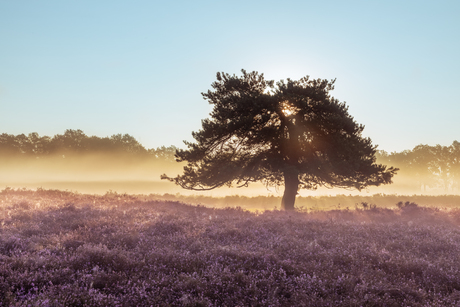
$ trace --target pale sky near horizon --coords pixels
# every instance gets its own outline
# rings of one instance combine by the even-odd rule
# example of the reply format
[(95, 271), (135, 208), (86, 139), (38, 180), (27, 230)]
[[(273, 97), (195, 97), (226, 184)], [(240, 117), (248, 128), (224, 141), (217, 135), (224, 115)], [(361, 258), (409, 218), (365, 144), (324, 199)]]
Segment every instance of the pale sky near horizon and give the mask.
[(192, 140), (191, 132), (201, 128), (201, 119), (208, 117), (211, 107), (199, 94), (208, 90), (218, 71), (239, 75), (241, 69), (263, 72), (267, 79), (298, 79), (306, 75), (316, 78), (337, 79), (332, 96), (348, 104), (350, 114), (360, 123), (365, 125), (364, 135), (370, 137), (379, 148), (389, 152), (410, 149), (419, 144), (449, 145), (455, 140), (460, 140), (460, 74), (460, 1), (248, 1), (113, 1), (46, 1), (0, 0), (0, 133), (17, 134), (35, 132), (44, 135), (62, 134), (67, 129), (82, 129), (87, 135), (108, 136), (120, 133), (132, 135), (147, 148), (172, 145), (183, 147), (182, 140)]

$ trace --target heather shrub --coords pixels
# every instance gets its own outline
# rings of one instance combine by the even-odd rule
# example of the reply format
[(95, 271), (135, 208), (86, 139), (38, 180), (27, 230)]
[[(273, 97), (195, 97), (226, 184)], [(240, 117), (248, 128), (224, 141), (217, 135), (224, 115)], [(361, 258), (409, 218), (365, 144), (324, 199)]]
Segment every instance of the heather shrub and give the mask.
[(181, 225), (177, 224), (174, 222), (167, 221), (162, 220), (162, 221), (155, 222), (155, 223), (151, 225), (146, 229), (151, 235), (158, 236), (169, 236), (174, 235), (181, 232), (183, 230), (182, 229)]
[(101, 244), (97, 245), (85, 244), (76, 248), (75, 252), (68, 261), (70, 266), (76, 270), (92, 270), (97, 267), (105, 271), (121, 271), (125, 269), (129, 269), (129, 263), (127, 251), (116, 249), (108, 249), (107, 246)]
[(26, 210), (31, 208), (31, 206), (29, 202), (25, 201), (22, 201), (18, 203), (14, 203), (12, 206), (12, 209), (19, 209)]
[(63, 248), (67, 250), (73, 251), (84, 244), (84, 242), (82, 241), (72, 239), (68, 239), (62, 243)]
[(400, 209), (402, 215), (415, 216), (417, 216), (421, 214), (425, 209), (426, 208), (421, 207), (417, 204), (413, 202), (406, 201), (405, 203), (399, 202), (396, 204), (399, 209)]
[(77, 211), (77, 209), (75, 205), (76, 204), (69, 202), (71, 203), (67, 203), (62, 206), (61, 210), (64, 211), (73, 212)]

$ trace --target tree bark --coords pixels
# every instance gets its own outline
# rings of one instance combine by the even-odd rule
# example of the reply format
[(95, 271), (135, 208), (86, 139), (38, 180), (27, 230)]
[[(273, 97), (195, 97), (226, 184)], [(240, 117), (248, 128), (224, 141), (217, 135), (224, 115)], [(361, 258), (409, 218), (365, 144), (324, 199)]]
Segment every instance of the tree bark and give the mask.
[(298, 175), (296, 172), (287, 172), (284, 174), (285, 188), (281, 203), (281, 209), (284, 210), (294, 210), (294, 206), (299, 184)]

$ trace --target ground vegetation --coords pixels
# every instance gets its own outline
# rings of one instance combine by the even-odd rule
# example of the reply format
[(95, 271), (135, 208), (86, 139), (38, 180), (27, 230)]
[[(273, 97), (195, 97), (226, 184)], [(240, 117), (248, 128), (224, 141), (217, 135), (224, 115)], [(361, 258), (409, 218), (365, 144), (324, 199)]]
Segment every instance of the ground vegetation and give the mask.
[(161, 200), (154, 201), (147, 197), (108, 193), (103, 196), (77, 194), (55, 190), (34, 191), (6, 189), (0, 192), (0, 306), (375, 306), (452, 306), (460, 304), (460, 211), (456, 209), (424, 208), (413, 202), (398, 202), (392, 210), (361, 203), (353, 210), (336, 210), (313, 212), (262, 211), (255, 213), (236, 208), (219, 209)]

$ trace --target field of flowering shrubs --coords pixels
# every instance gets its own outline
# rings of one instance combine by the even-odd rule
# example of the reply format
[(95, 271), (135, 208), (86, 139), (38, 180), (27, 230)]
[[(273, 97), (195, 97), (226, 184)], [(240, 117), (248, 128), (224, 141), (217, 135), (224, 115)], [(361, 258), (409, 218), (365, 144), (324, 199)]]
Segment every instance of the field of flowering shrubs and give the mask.
[(0, 306), (452, 306), (460, 303), (460, 209), (423, 208), (413, 203), (400, 203), (392, 209), (363, 205), (355, 210), (342, 210), (288, 213), (280, 211), (251, 212), (240, 209), (217, 209), (149, 198), (111, 193), (102, 196), (47, 190), (34, 191), (5, 189), (0, 194)]

